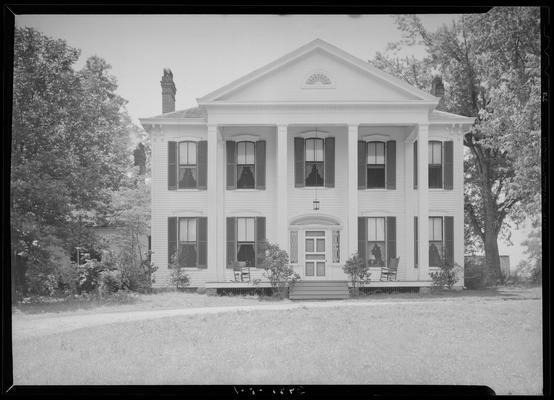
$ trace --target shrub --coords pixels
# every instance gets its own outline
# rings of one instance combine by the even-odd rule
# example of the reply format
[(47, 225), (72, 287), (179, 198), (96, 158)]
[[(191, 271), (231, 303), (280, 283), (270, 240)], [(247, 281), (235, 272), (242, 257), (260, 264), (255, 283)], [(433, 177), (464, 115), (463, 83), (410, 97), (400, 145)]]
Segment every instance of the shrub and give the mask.
[(100, 276), (101, 272), (106, 269), (104, 265), (96, 260), (92, 259), (88, 259), (84, 264), (77, 266), (78, 276), (78, 283), (77, 290), (79, 294), (83, 292), (92, 292), (98, 290), (101, 283)]
[(122, 276), (121, 272), (117, 270), (105, 270), (100, 273), (99, 279), (100, 281), (99, 289), (99, 293), (101, 296), (108, 295), (118, 292), (123, 287)]
[(357, 252), (356, 252), (346, 261), (343, 267), (343, 271), (348, 275), (349, 275), (351, 280), (354, 294), (358, 296), (359, 290), (359, 286), (360, 284), (369, 282), (371, 274), (369, 271), (369, 265), (361, 258)]
[(173, 256), (170, 263), (169, 267), (171, 271), (170, 283), (178, 289), (183, 289), (189, 285), (190, 281), (189, 276), (185, 273), (183, 268), (177, 263), (177, 257)]
[(430, 273), (430, 277), (433, 279), (433, 288), (446, 288), (450, 290), (454, 284), (459, 281), (458, 272), (461, 268), (458, 264), (454, 263), (444, 262), (439, 266), (439, 271)]
[(281, 299), (285, 297), (287, 287), (292, 287), (300, 277), (289, 265), (289, 257), (286, 251), (279, 248), (279, 246), (275, 244), (266, 244), (264, 257), (262, 261), (262, 266), (264, 269), (264, 276), (270, 281), (274, 294), (279, 296)]
[(469, 289), (480, 289), (485, 286), (487, 273), (484, 263), (480, 263), (477, 261), (469, 257), (466, 257), (464, 265), (464, 286)]

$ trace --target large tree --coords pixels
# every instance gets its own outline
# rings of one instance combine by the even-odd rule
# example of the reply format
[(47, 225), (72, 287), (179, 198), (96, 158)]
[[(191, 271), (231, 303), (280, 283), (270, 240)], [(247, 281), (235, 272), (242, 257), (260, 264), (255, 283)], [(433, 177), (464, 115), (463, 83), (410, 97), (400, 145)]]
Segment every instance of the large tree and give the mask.
[(36, 265), (46, 265), (48, 260), (47, 246), (54, 244), (64, 247), (69, 252), (92, 236), (86, 226), (93, 223), (107, 211), (112, 191), (118, 188), (131, 161), (128, 145), (130, 121), (124, 109), (126, 101), (116, 94), (117, 85), (114, 77), (109, 74), (109, 65), (99, 57), (90, 57), (80, 71), (73, 68), (81, 53), (64, 41), (50, 38), (31, 28), (16, 28), (14, 38), (14, 67), (11, 182), (12, 252)]
[[(396, 22), (404, 37), (401, 41), (390, 45), (386, 54), (378, 54), (372, 62), (377, 66), (405, 79), (421, 88), (428, 89), (432, 71), (442, 76), (445, 86), (445, 95), (438, 107), (444, 110), (477, 118), (474, 126), (464, 137), (464, 144), (467, 148), (465, 160), (465, 212), (467, 223), (476, 240), (484, 247), (490, 283), (501, 279), (498, 245), (499, 234), (508, 233), (507, 217), (518, 223), (528, 215), (540, 213), (541, 202), (540, 171), (540, 16), (538, 7), (500, 7), (483, 14), (466, 15), (432, 32), (426, 30), (418, 16), (398, 16)], [(407, 45), (419, 45), (424, 47), (427, 54), (423, 60), (397, 57), (395, 51)]]

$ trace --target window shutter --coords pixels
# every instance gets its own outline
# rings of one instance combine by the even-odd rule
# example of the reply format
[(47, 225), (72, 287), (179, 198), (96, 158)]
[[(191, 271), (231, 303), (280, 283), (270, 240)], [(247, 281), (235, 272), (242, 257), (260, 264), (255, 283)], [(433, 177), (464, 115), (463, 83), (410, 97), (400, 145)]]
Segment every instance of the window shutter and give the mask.
[(413, 161), (414, 159), (413, 168), (413, 188), (417, 190), (418, 184), (418, 166), (417, 147), (417, 141), (414, 141), (413, 146)]
[(453, 190), (453, 141), (445, 141), (444, 144), (444, 189), (449, 190)]
[(418, 217), (414, 215), (414, 268), (418, 268)]
[(387, 173), (386, 174), (386, 189), (396, 190), (396, 141), (387, 141), (386, 168)]
[(367, 257), (366, 253), (367, 245), (367, 217), (358, 217), (358, 253), (360, 257), (366, 264), (367, 262)]
[(257, 141), (255, 145), (255, 161), (256, 179), (255, 188), (261, 190), (265, 190), (266, 186), (266, 141)]
[(197, 188), (203, 190), (207, 190), (207, 167), (208, 169), (207, 141), (203, 140), (198, 142), (197, 149), (197, 167), (198, 171)]
[(227, 189), (232, 190), (236, 189), (237, 178), (236, 173), (237, 175), (237, 167), (236, 169), (237, 160), (236, 141), (226, 141), (226, 152), (227, 174)]
[(367, 189), (367, 143), (364, 141), (358, 141), (358, 189)]
[(196, 226), (197, 228), (197, 245), (198, 251), (197, 268), (207, 268), (207, 217), (198, 217)]
[(255, 254), (256, 252), (255, 267), (258, 268), (262, 268), (265, 256), (266, 242), (266, 217), (256, 217), (255, 222)]
[(396, 258), (396, 217), (387, 217), (386, 220), (387, 226), (386, 231), (387, 239), (386, 237), (387, 243), (387, 255), (388, 253), (387, 266), (391, 258)]
[(454, 223), (453, 225), (454, 219), (452, 216), (445, 216), (444, 219), (445, 246), (445, 259), (448, 263), (453, 264), (454, 260)]
[(325, 187), (335, 188), (335, 137), (329, 137), (324, 140), (325, 152)]
[(169, 141), (168, 144), (168, 190), (177, 190), (177, 143), (173, 141)]
[(305, 143), (303, 138), (295, 137), (294, 140), (294, 144), (295, 170), (294, 168), (295, 174), (295, 187), (305, 187)]
[(227, 230), (226, 228), (227, 233), (226, 237), (227, 245), (227, 268), (231, 267), (231, 264), (236, 260), (237, 246), (237, 242), (236, 217), (227, 217)]
[(168, 264), (171, 264), (172, 258), (176, 255), (177, 251), (177, 243), (178, 239), (177, 234), (178, 221), (177, 217), (168, 217)]

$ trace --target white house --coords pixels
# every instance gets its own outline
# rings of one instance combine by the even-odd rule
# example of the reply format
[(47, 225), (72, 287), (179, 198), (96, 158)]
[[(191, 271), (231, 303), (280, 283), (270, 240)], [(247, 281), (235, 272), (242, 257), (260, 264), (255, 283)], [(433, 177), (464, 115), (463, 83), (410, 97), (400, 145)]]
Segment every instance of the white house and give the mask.
[(261, 278), (263, 270), (259, 268), (260, 244), (265, 241), (276, 243), (288, 252), (292, 266), (303, 280), (348, 280), (341, 268), (350, 255), (357, 252), (372, 265), (372, 280), (379, 281), (381, 266), (399, 257), (397, 279), (387, 285), (421, 287), (430, 285), (429, 272), (436, 268), (442, 256), (463, 266), (464, 257), (463, 190), (463, 136), (474, 119), (435, 110), (440, 98), (415, 88), (326, 42), (317, 39), (225, 86), (198, 99), (198, 107), (175, 112), (175, 88), (171, 71), (165, 70), (162, 79), (162, 115), (141, 119), (142, 125), (152, 136), (152, 260), (159, 268), (156, 274), (157, 285), (168, 285), (170, 255), (179, 252), (179, 262), (186, 267), (192, 286), (224, 287), (233, 285), (233, 261), (248, 261), (253, 279)]

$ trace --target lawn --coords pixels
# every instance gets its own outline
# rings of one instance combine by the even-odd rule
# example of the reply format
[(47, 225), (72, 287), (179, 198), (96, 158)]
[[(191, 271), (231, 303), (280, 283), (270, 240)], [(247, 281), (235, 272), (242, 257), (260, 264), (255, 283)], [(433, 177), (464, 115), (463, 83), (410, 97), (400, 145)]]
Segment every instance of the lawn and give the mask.
[[(491, 296), (485, 297), (454, 295), (437, 298), (427, 296), (425, 301), (400, 297), (388, 302), (386, 296), (377, 302), (366, 299), (367, 305), (351, 306), (347, 304), (313, 308), (308, 302), (304, 308), (276, 311), (260, 310), (184, 316), (117, 323), (43, 336), (13, 338), (14, 380), (16, 384), (357, 384), (470, 384), (490, 386), (497, 394), (542, 394), (542, 352), (541, 301), (530, 296), (516, 297)], [(14, 319), (31, 317), (14, 315)]]

